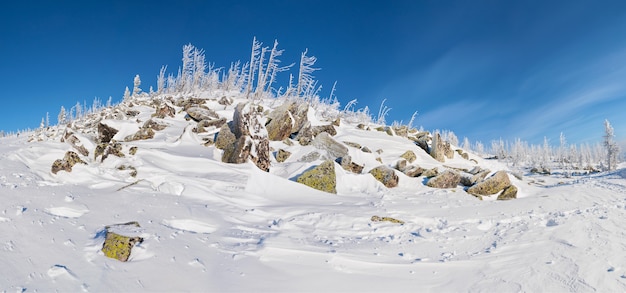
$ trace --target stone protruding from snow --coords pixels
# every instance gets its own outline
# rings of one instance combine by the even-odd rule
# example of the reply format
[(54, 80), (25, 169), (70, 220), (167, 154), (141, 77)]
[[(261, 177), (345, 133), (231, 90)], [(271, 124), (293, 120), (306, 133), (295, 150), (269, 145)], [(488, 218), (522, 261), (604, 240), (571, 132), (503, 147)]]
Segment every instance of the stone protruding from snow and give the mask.
[(262, 170), (269, 171), (270, 163), (270, 154), (269, 143), (266, 130), (259, 120), (260, 113), (258, 112), (259, 108), (247, 103), (241, 103), (236, 106), (232, 123), (223, 125), (217, 138), (216, 146), (223, 149), (222, 162), (239, 164), (244, 163), (249, 159), (258, 167)]
[(137, 222), (131, 222), (127, 223), (107, 226), (105, 228), (106, 234), (102, 249), (101, 249), (105, 256), (124, 262), (128, 261), (131, 254), (132, 248), (137, 244), (143, 242), (143, 237), (122, 235), (118, 230), (124, 230), (122, 229), (115, 229), (116, 231), (114, 233), (112, 228), (118, 227), (122, 228), (125, 226), (136, 227), (140, 227)]
[(276, 158), (277, 162), (281, 163), (285, 161), (291, 156), (291, 152), (287, 151), (283, 149), (279, 149), (277, 153), (276, 154)]
[(417, 158), (415, 153), (413, 151), (409, 150), (407, 151), (401, 155), (402, 158), (407, 160), (409, 164), (410, 163), (413, 163), (416, 159)]
[(162, 104), (163, 105), (158, 106), (156, 111), (153, 115), (153, 117), (155, 117), (163, 119), (167, 116), (174, 118), (176, 112), (174, 108), (166, 103)]
[(423, 172), (422, 175), (423, 176), (427, 178), (429, 178), (437, 176), (439, 173), (438, 168), (436, 167), (431, 168), (433, 169), (429, 169)]
[(404, 221), (400, 220), (390, 217), (380, 217), (375, 215), (371, 217), (371, 221), (374, 222), (387, 222), (401, 224), (401, 225), (405, 223)]
[(498, 195), (497, 200), (505, 200), (516, 199), (518, 190), (516, 186), (515, 185), (511, 185), (507, 187)]
[(101, 143), (109, 143), (118, 132), (118, 130), (103, 123), (99, 123), (97, 127), (98, 137), (98, 141)]
[(399, 182), (399, 178), (393, 169), (383, 165), (382, 165), (373, 169), (369, 172), (373, 177), (384, 185), (389, 188), (392, 188), (397, 186)]
[(403, 173), (409, 177), (418, 177), (422, 175), (426, 170), (423, 168), (419, 166), (409, 166), (411, 167), (407, 167), (405, 171)]
[(97, 160), (98, 157), (101, 156), (101, 160), (99, 161), (103, 162), (109, 155), (114, 155), (121, 158), (121, 157), (125, 157), (125, 156), (122, 151), (122, 147), (121, 143), (113, 141), (109, 143), (99, 143), (94, 152), (94, 160)]
[(353, 162), (352, 161), (350, 156), (345, 156), (336, 159), (336, 162), (340, 164), (343, 169), (351, 172), (357, 174), (361, 174), (364, 167)]
[(73, 132), (66, 130), (66, 131), (63, 138), (60, 142), (66, 142), (71, 145), (74, 149), (84, 156), (88, 156), (89, 152), (80, 140), (75, 136)]
[(330, 193), (336, 194), (336, 183), (335, 162), (328, 160), (323, 162), (323, 163), (312, 169), (303, 173), (302, 175), (297, 178), (297, 182), (318, 190)]
[(218, 119), (220, 118), (218, 114), (214, 111), (209, 109), (207, 109), (200, 107), (191, 107), (186, 110), (188, 116), (192, 119), (197, 122), (204, 120), (211, 120)]
[(155, 132), (152, 128), (142, 128), (134, 134), (125, 137), (124, 141), (129, 142), (129, 141), (144, 140), (150, 139), (154, 138)]
[(438, 188), (443, 189), (450, 188), (454, 188), (458, 186), (461, 180), (461, 176), (457, 171), (451, 170), (447, 170), (433, 178), (429, 179), (426, 185), (433, 188)]
[(480, 182), (469, 188), (468, 188), (467, 192), (473, 195), (478, 196), (486, 196), (495, 194), (503, 190), (507, 187), (511, 185), (510, 180), (506, 171), (499, 171), (490, 177)]
[(60, 171), (62, 171), (71, 172), (74, 165), (79, 164), (77, 163), (84, 164), (88, 164), (82, 160), (77, 153), (76, 153), (72, 151), (67, 151), (63, 159), (59, 159), (54, 162), (51, 168), (51, 173), (56, 174)]
[(208, 131), (208, 128), (215, 127), (215, 128), (219, 128), (227, 122), (226, 118), (221, 118), (219, 119), (207, 120), (203, 120), (199, 122), (198, 123), (197, 129), (197, 133), (203, 133)]
[(278, 113), (274, 113), (273, 117), (269, 123), (266, 126), (268, 133), (268, 138), (273, 141), (281, 141), (289, 137), (294, 131), (295, 122), (293, 117), (288, 108), (287, 109), (281, 106), (273, 112), (280, 112)]
[(318, 134), (315, 138), (312, 143), (313, 146), (320, 150), (326, 151), (330, 157), (328, 159), (334, 160), (341, 157), (347, 156), (349, 151), (347, 147), (333, 139), (327, 132), (323, 132)]
[(452, 159), (454, 155), (454, 151), (452, 150), (449, 142), (443, 141), (439, 133), (436, 133), (433, 138), (432, 146), (431, 148), (430, 155), (436, 160), (440, 162), (445, 162), (445, 158)]

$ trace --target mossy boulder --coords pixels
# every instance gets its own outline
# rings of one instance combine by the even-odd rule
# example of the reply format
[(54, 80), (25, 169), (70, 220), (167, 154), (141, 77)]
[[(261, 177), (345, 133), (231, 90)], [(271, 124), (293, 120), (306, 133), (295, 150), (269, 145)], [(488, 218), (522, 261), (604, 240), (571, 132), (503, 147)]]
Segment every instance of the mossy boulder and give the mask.
[(215, 142), (215, 146), (216, 148), (224, 150), (229, 147), (233, 145), (236, 139), (235, 135), (232, 132), (228, 124), (223, 124), (218, 134)]
[(467, 192), (473, 195), (479, 196), (492, 195), (497, 193), (503, 190), (507, 187), (511, 185), (511, 183), (507, 173), (504, 171), (499, 171), (490, 177), (480, 182), (469, 188), (468, 188)]
[(416, 155), (413, 151), (409, 150), (407, 151), (401, 155), (402, 158), (408, 161), (408, 163), (412, 163), (417, 159)]
[(335, 165), (333, 161), (328, 160), (323, 162), (323, 163), (312, 169), (303, 173), (302, 175), (297, 178), (297, 182), (318, 190), (330, 193), (336, 194), (336, 182)]
[(512, 185), (511, 185), (507, 187), (498, 195), (497, 200), (505, 200), (516, 199), (517, 197), (518, 190), (516, 186)]
[(121, 143), (113, 141), (114, 142), (106, 143), (99, 143), (94, 152), (94, 160), (97, 160), (98, 157), (101, 156), (101, 160), (99, 161), (103, 162), (109, 155), (113, 155), (122, 158), (120, 157), (125, 157), (125, 156), (122, 151), (122, 147)]
[(457, 171), (451, 170), (447, 170), (433, 178), (429, 179), (426, 185), (433, 188), (441, 188), (439, 189), (453, 188), (457, 187), (461, 180), (461, 176)]
[[(136, 227), (140, 227), (137, 222), (130, 222), (128, 223), (120, 224), (108, 226), (105, 227), (106, 234), (104, 243), (102, 249), (101, 249), (105, 256), (124, 262), (128, 261), (129, 257), (130, 257), (132, 248), (137, 244), (143, 242), (143, 238), (136, 236), (130, 236), (124, 235), (117, 230), (125, 230), (122, 228), (125, 226)], [(123, 229), (113, 229), (118, 227)], [(116, 230), (115, 233), (111, 230)]]
[(396, 174), (394, 170), (386, 166), (382, 165), (373, 169), (369, 172), (373, 177), (384, 185), (389, 188), (392, 188), (397, 186), (399, 182), (399, 178)]
[(67, 151), (63, 159), (56, 160), (53, 164), (51, 168), (51, 173), (56, 174), (62, 170), (67, 172), (71, 172), (74, 165), (79, 164), (88, 164), (82, 160), (77, 153), (76, 153), (72, 151)]

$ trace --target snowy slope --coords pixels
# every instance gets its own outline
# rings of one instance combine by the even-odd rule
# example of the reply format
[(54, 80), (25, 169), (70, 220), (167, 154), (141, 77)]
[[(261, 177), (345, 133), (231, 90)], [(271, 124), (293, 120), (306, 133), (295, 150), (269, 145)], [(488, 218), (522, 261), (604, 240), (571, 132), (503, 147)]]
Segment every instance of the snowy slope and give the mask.
[[(178, 110), (175, 117), (161, 120), (169, 126), (152, 139), (123, 143), (126, 151), (131, 145), (138, 148), (136, 155), (120, 158), (112, 156), (101, 162), (88, 158), (88, 165), (76, 165), (71, 173), (51, 174), (50, 165), (72, 147), (53, 138), (29, 143), (27, 137), (0, 138), (0, 247), (3, 263), (0, 267), (0, 289), (7, 292), (67, 292), (142, 291), (337, 292), (476, 291), (497, 292), (520, 291), (626, 291), (626, 237), (622, 223), (626, 218), (626, 170), (567, 179), (534, 175), (511, 180), (520, 190), (516, 201), (479, 201), (461, 189), (435, 189), (424, 186), (424, 177), (410, 178), (398, 172), (401, 181), (397, 188), (386, 188), (366, 172), (381, 164), (374, 159), (379, 156), (385, 165), (392, 166), (407, 149), (418, 155), (416, 163), (425, 168), (448, 166), (470, 168), (476, 164), (458, 157), (440, 164), (406, 138), (357, 129), (355, 124), (342, 123), (334, 139), (358, 143), (383, 153), (366, 154), (355, 148), (348, 148), (354, 162), (364, 165), (364, 174), (352, 174), (337, 166), (337, 195), (318, 191), (295, 182), (294, 178), (322, 161), (304, 162), (297, 161), (313, 147), (271, 142), (273, 149), (283, 148), (294, 153), (284, 164), (273, 161), (269, 174), (260, 170), (253, 164), (222, 164), (220, 150), (204, 144), (203, 138), (213, 136), (217, 130), (202, 135), (191, 131), (196, 122), (184, 120), (185, 112)], [(104, 225), (136, 221), (142, 225), (135, 232), (146, 240), (134, 248), (130, 261), (125, 263), (103, 256)], [(120, 130), (116, 140), (133, 133), (142, 125), (131, 120), (110, 119), (104, 122)], [(484, 169), (507, 170), (505, 165), (471, 155)], [(224, 117), (232, 118), (232, 109), (210, 101), (206, 104)], [(404, 225), (369, 220), (373, 215), (393, 217), (405, 221)], [(146, 121), (154, 109), (139, 106), (137, 120)], [(130, 164), (138, 170), (136, 179), (116, 167)], [(328, 123), (320, 116), (308, 116), (314, 125)], [(265, 101), (266, 108), (280, 105), (274, 101)]]

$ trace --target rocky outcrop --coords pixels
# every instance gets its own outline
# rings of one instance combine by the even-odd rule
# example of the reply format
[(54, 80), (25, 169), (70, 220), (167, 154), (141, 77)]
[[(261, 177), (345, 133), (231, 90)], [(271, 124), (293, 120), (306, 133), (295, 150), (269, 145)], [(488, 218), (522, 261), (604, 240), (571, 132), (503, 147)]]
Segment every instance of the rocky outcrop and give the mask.
[(443, 141), (439, 133), (436, 133), (433, 139), (432, 148), (431, 146), (430, 154), (433, 158), (440, 162), (445, 162), (445, 158), (452, 159), (454, 155), (454, 151), (452, 150), (449, 142)]
[(105, 256), (124, 262), (128, 261), (133, 247), (137, 244), (143, 242), (143, 237), (123, 235), (122, 230), (123, 232), (125, 226), (136, 227), (140, 227), (137, 222), (130, 222), (128, 223), (106, 226), (105, 229), (105, 240), (101, 250)]
[(268, 133), (268, 138), (273, 141), (281, 141), (289, 137), (293, 131), (294, 122), (292, 116), (289, 111), (285, 111), (281, 117), (271, 120), (266, 126)]
[(99, 123), (97, 127), (98, 137), (98, 142), (103, 143), (109, 143), (118, 132), (118, 130), (105, 124), (101, 123)]
[(399, 182), (399, 177), (396, 175), (394, 170), (386, 166), (382, 165), (373, 169), (369, 172), (373, 177), (384, 185), (389, 188), (392, 188), (397, 186)]
[(516, 186), (512, 185), (511, 185), (507, 187), (498, 195), (497, 200), (505, 200), (516, 199), (518, 190)]
[(281, 163), (285, 161), (291, 156), (291, 152), (281, 149), (279, 149), (276, 155), (276, 158), (277, 162)]
[(416, 155), (413, 151), (409, 150), (407, 151), (400, 156), (409, 162), (407, 163), (412, 163), (417, 159)]
[(429, 179), (426, 185), (433, 188), (438, 188), (442, 189), (449, 188), (454, 188), (458, 186), (461, 180), (461, 176), (458, 172), (451, 170), (447, 170), (433, 178)]
[(305, 172), (297, 178), (297, 182), (318, 190), (330, 193), (336, 194), (336, 178), (334, 162), (329, 160), (324, 162), (316, 167), (310, 170)]
[(63, 159), (59, 159), (54, 162), (51, 168), (51, 173), (56, 174), (60, 171), (64, 171), (68, 172), (68, 173), (72, 171), (73, 166), (79, 163), (82, 164), (88, 164), (85, 162), (80, 158), (78, 154), (72, 151), (67, 151)]
[(486, 196), (495, 194), (503, 190), (507, 187), (511, 185), (511, 183), (507, 173), (504, 171), (499, 171), (490, 177), (480, 182), (469, 188), (468, 188), (467, 192), (473, 195), (478, 196)]
[(113, 155), (119, 157), (125, 157), (125, 156), (122, 151), (122, 147), (121, 143), (113, 141), (110, 143), (99, 143), (94, 152), (94, 160), (97, 160), (99, 156), (101, 156), (101, 160), (99, 161), (103, 162), (109, 155)]
[(325, 151), (328, 155), (330, 159), (335, 160), (336, 158), (343, 157), (348, 155), (348, 151), (347, 147), (333, 139), (328, 133), (324, 132), (318, 134), (315, 138), (311, 144), (318, 149)]
[(305, 103), (287, 102), (277, 108), (268, 115), (269, 122), (266, 125), (269, 139), (273, 141), (281, 141), (289, 137), (291, 134), (299, 131), (307, 120), (308, 105)]
[(232, 122), (228, 124), (223, 125), (217, 138), (216, 147), (223, 149), (222, 162), (239, 164), (244, 163), (249, 159), (258, 167), (262, 170), (269, 171), (270, 163), (270, 155), (269, 142), (265, 128), (259, 121), (260, 115), (259, 108), (250, 104), (242, 103), (236, 106)]

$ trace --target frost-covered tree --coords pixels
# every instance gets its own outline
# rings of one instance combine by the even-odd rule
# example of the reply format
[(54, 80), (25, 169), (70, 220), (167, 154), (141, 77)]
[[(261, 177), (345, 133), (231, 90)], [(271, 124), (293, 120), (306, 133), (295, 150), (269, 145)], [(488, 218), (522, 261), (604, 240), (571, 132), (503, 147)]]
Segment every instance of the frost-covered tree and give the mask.
[(619, 150), (619, 146), (614, 140), (614, 130), (609, 121), (605, 120), (604, 124), (605, 128), (605, 132), (603, 144), (606, 154), (606, 167), (608, 171), (616, 169)]
[(249, 65), (249, 73), (247, 77), (246, 96), (248, 99), (253, 89), (253, 84), (261, 53), (261, 49), (262, 43), (257, 41), (256, 37), (253, 37), (253, 41), (252, 45), (251, 54)]
[(58, 116), (58, 124), (60, 125), (65, 124), (67, 120), (67, 115), (66, 110), (62, 105), (59, 113)]
[(301, 55), (299, 72), (298, 77), (298, 82), (296, 88), (296, 95), (305, 97), (315, 92), (315, 88), (316, 84), (312, 73), (320, 69), (313, 67), (316, 61), (317, 60), (315, 56), (307, 56), (308, 49), (306, 49)]
[(125, 90), (123, 98), (124, 100), (128, 100), (129, 99), (131, 95), (128, 87), (126, 87)]
[(132, 95), (135, 96), (139, 95), (142, 91), (140, 87), (141, 83), (141, 80), (139, 74), (137, 74), (134, 79), (134, 86)]
[(161, 67), (159, 74), (157, 77), (157, 92), (158, 94), (162, 94), (164, 90), (166, 85), (166, 80), (167, 82), (165, 75), (167, 67), (165, 65)]

